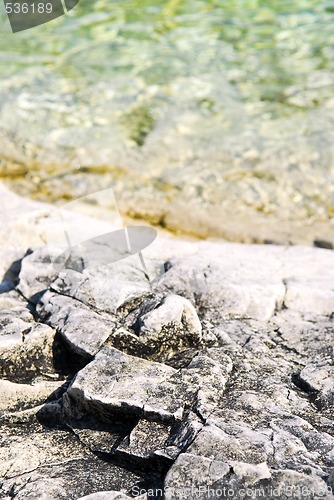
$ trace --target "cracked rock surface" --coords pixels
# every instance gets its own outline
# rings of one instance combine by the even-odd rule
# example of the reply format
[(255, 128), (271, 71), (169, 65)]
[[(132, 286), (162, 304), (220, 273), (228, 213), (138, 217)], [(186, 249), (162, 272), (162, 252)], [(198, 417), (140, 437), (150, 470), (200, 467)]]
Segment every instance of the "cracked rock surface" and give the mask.
[[(203, 499), (226, 498), (334, 499), (334, 349), (334, 256), (331, 250), (301, 247), (253, 246), (215, 242), (191, 242), (162, 235), (144, 251), (146, 270), (142, 269), (138, 254), (95, 270), (55, 269), (42, 236), (51, 208), (22, 200), (4, 189), (2, 193), (17, 216), (9, 218), (0, 233), (0, 266), (3, 278), (0, 288), (0, 498), (123, 500), (127, 498)], [(77, 214), (78, 224), (87, 224), (87, 219)]]

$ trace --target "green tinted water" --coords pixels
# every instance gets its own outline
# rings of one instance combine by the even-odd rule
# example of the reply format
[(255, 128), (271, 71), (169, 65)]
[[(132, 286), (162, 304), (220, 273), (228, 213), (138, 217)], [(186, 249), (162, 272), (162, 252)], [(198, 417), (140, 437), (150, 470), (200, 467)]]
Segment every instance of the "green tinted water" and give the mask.
[(114, 185), (124, 211), (158, 221), (168, 226), (197, 232), (198, 216), (191, 224), (183, 212), (189, 204), (206, 216), (200, 219), (209, 234), (225, 234), (218, 214), (237, 214), (251, 221), (259, 214), (279, 220), (326, 221), (334, 214), (333, 173), (334, 67), (334, 2), (306, 1), (181, 1), (83, 1), (66, 16), (45, 25), (12, 35), (3, 11), (1, 16), (0, 57), (0, 117), (1, 121), (0, 152), (3, 175), (26, 175), (15, 180), (22, 192), (53, 198), (75, 196), (89, 189)]
[(165, 85), (180, 77), (201, 77), (205, 74), (214, 74), (228, 80), (240, 93), (242, 98), (253, 101), (258, 99), (271, 102), (289, 104), (286, 91), (291, 85), (303, 85), (311, 72), (322, 70), (333, 70), (334, 18), (334, 2), (325, 2), (305, 0), (267, 2), (242, 0), (236, 2), (183, 0), (157, 1), (113, 1), (105, 0), (93, 1), (81, 0), (78, 6), (66, 16), (46, 25), (13, 35), (9, 33), (8, 25), (3, 12), (1, 18), (3, 33), (0, 39), (1, 60), (0, 65), (2, 77), (20, 77), (28, 69), (39, 73), (48, 70), (60, 77), (85, 80), (84, 85), (94, 82), (96, 78), (140, 77), (146, 85)]

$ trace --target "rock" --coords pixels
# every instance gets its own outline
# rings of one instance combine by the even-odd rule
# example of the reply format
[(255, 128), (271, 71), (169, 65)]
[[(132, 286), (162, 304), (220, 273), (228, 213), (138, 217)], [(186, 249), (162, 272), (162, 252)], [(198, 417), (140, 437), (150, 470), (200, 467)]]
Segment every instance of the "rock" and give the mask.
[[(208, 486), (214, 485), (225, 476), (229, 474), (230, 468), (226, 462), (222, 461), (217, 461), (213, 464), (212, 460), (208, 458), (195, 456), (187, 452), (180, 455), (176, 462), (167, 475), (165, 481), (165, 496), (166, 500), (172, 500), (175, 498), (184, 498), (193, 499), (195, 496), (202, 499), (209, 498), (210, 492), (207, 490)], [(216, 493), (211, 488), (211, 492)]]
[[(206, 253), (199, 254), (184, 259), (180, 258), (172, 262), (172, 266), (163, 278), (160, 287), (186, 297), (205, 313), (205, 317), (210, 320), (221, 318), (225, 316), (241, 316), (267, 320), (274, 314), (275, 309), (283, 303), (285, 292), (284, 285), (279, 277), (278, 270), (280, 265), (274, 254), (265, 262), (261, 270), (261, 277), (257, 282), (248, 271), (239, 250), (231, 245), (229, 253), (224, 254), (219, 251), (213, 256), (212, 248)], [(248, 264), (253, 259), (261, 259), (260, 255), (261, 251), (257, 248), (259, 254), (257, 257), (255, 251), (250, 251), (247, 257)], [(265, 270), (266, 266), (271, 268), (270, 272)]]
[[(188, 300), (176, 295), (172, 295), (166, 297), (161, 305), (149, 313), (143, 315), (140, 319), (140, 335), (148, 337), (153, 333), (160, 333), (163, 328), (167, 328), (170, 324), (175, 331), (176, 326), (182, 326), (189, 331), (195, 334), (200, 339), (202, 328), (195, 309), (191, 303)], [(187, 331), (183, 333), (186, 337)]]
[[(222, 433), (222, 422), (213, 420), (201, 430), (185, 453), (181, 454), (169, 471), (165, 481), (166, 497), (171, 499), (183, 491), (185, 498), (193, 498), (196, 494), (198, 498), (207, 499), (214, 495), (219, 496), (219, 491), (230, 489), (232, 498), (242, 498), (241, 490), (248, 488), (262, 490), (264, 497), (270, 498), (272, 489), (278, 488), (282, 498), (289, 498), (288, 490), (295, 487), (297, 478), (301, 489), (303, 486), (308, 498), (313, 498), (312, 493), (318, 490), (327, 492), (327, 486), (323, 478), (323, 471), (306, 467), (302, 472), (284, 471), (283, 467), (287, 468), (291, 467), (291, 456), (300, 457), (301, 470), (304, 464), (312, 462), (312, 454), (308, 453), (302, 443), (291, 436), (280, 441), (276, 437), (272, 440), (269, 432), (264, 429), (260, 432), (255, 432), (242, 423), (229, 424)], [(287, 478), (292, 477), (283, 486), (278, 477), (287, 473)], [(290, 461), (283, 461), (279, 451), (285, 449)], [(311, 473), (315, 488), (311, 487), (312, 482), (309, 476)], [(185, 485), (190, 486), (194, 489), (186, 491)], [(272, 451), (274, 451), (275, 464), (272, 461)], [(301, 495), (292, 498), (305, 498)], [(284, 434), (280, 432), (280, 440)], [(288, 443), (290, 448), (285, 448)], [(277, 472), (281, 466), (282, 470)], [(211, 493), (208, 486), (212, 488)]]
[(66, 394), (66, 410), (71, 415), (75, 413), (93, 412), (103, 420), (112, 420), (116, 416), (129, 414), (138, 417), (160, 422), (172, 423), (181, 419), (186, 403), (190, 403), (195, 391), (182, 380), (182, 375), (172, 368), (162, 364), (151, 362), (124, 354), (113, 348), (106, 346), (96, 355), (94, 360), (78, 373)]
[(290, 279), (286, 281), (287, 290), (284, 303), (287, 308), (305, 313), (311, 311), (317, 315), (330, 316), (334, 310), (334, 292), (326, 287), (323, 286), (323, 282), (319, 280), (319, 283), (312, 282), (308, 283), (303, 280), (302, 281), (293, 279)]
[(85, 368), (79, 372), (70, 386), (65, 396), (65, 411), (70, 415), (82, 415), (93, 412), (103, 420), (112, 421), (113, 418), (125, 415), (142, 418), (152, 421), (171, 424), (182, 420), (185, 409), (194, 407), (198, 413), (208, 414), (218, 405), (223, 393), (228, 376), (232, 369), (231, 359), (218, 350), (212, 349), (207, 351), (208, 355), (196, 355), (187, 368), (178, 370), (160, 363), (148, 361), (127, 355), (106, 345)]
[[(54, 271), (50, 266), (42, 235), (45, 228), (54, 229), (49, 207), (37, 205), (13, 196), (12, 203), (17, 219), (10, 213), (4, 223), (11, 237), (0, 231), (0, 264), (3, 274), (0, 297), (0, 371), (1, 407), (0, 496), (23, 498), (78, 498), (86, 496), (116, 498), (212, 498), (212, 494), (237, 498), (253, 497), (272, 498), (334, 498), (329, 488), (334, 488), (333, 378), (333, 308), (334, 254), (330, 249), (229, 244), (216, 241), (188, 241), (162, 234), (144, 253), (146, 272), (138, 256), (94, 269)], [(77, 213), (74, 218), (78, 228), (88, 220)], [(110, 231), (110, 225), (99, 221), (99, 231)], [(5, 191), (6, 196), (11, 207), (11, 194)], [(89, 230), (96, 229), (92, 220)]]
[(105, 342), (105, 344), (116, 348), (128, 354), (144, 358), (153, 358), (152, 351), (148, 345), (144, 342), (133, 332), (124, 327), (121, 327), (116, 329), (113, 333)]
[(117, 446), (117, 454), (120, 454), (131, 460), (135, 459), (137, 460), (154, 459), (154, 455), (163, 456), (170, 458), (168, 453), (167, 444), (171, 429), (170, 426), (155, 422), (151, 422), (141, 419), (131, 432), (130, 435), (125, 438), (121, 444)]
[(168, 295), (155, 309), (140, 316), (138, 320), (139, 340), (147, 346), (147, 351), (157, 359), (165, 359), (169, 356), (187, 347), (200, 346), (202, 337), (202, 327), (195, 309), (189, 300), (183, 298), (177, 295)]
[(79, 355), (90, 359), (97, 353), (104, 343), (112, 334), (117, 325), (116, 321), (109, 318), (105, 318), (86, 307), (80, 302), (64, 296), (49, 292), (47, 292), (41, 300), (38, 309), (40, 314), (48, 324), (56, 328), (71, 350)]
[(42, 381), (30, 384), (19, 384), (4, 380), (0, 380), (0, 412), (5, 412), (29, 409), (42, 404), (49, 398), (52, 393), (62, 386), (63, 381)]
[(301, 474), (291, 470), (279, 470), (274, 472), (273, 473), (273, 478), (269, 492), (280, 492), (282, 500), (286, 500), (293, 495), (298, 499), (314, 500), (316, 498), (322, 498), (328, 500), (333, 500), (332, 488), (322, 479), (313, 475), (309, 476), (305, 474)]
[(65, 429), (48, 429), (41, 425), (36, 418), (36, 409), (28, 412), (21, 412), (1, 418), (2, 433), (0, 454), (1, 474), (2, 479), (0, 495), (16, 495), (20, 498), (32, 498), (59, 499), (76, 498), (103, 490), (108, 490), (108, 486), (117, 491), (128, 491), (133, 486), (142, 481), (142, 477), (99, 459), (70, 432)]
[(165, 499), (170, 500), (180, 497), (188, 499), (198, 498), (205, 500), (215, 497), (221, 498), (228, 497), (239, 499), (244, 498), (246, 493), (251, 497), (257, 494), (262, 498), (278, 497), (285, 500), (289, 498), (300, 498), (314, 499), (318, 495), (328, 500), (333, 497), (325, 482), (320, 478), (291, 471), (284, 471), (276, 470), (270, 471), (266, 463), (251, 465), (247, 463), (235, 462), (228, 463), (221, 461), (194, 455), (187, 452), (179, 456), (167, 475), (165, 483)]
[(203, 427), (203, 418), (199, 416), (195, 413), (191, 411), (185, 412), (185, 414), (183, 419), (181, 423), (173, 427), (170, 435), (167, 442), (168, 446), (168, 450), (169, 456), (173, 456), (175, 458), (179, 455), (180, 451), (185, 451), (193, 441), (198, 433)]
[(28, 301), (35, 303), (37, 303), (41, 294), (47, 290), (58, 275), (57, 271), (53, 267), (51, 262), (50, 251), (47, 247), (41, 247), (28, 255), (22, 260), (21, 269), (19, 275), (19, 282), (17, 288)]
[[(112, 491), (106, 491), (102, 492), (99, 492), (89, 495), (80, 498), (79, 500), (126, 500), (133, 497), (128, 496), (118, 492)], [(147, 495), (146, 494), (142, 495), (136, 495), (137, 500), (142, 500), (147, 499)]]
[(11, 326), (16, 328), (10, 336), (11, 342), (7, 341), (4, 347), (0, 351), (0, 373), (2, 378), (17, 382), (28, 382), (39, 376), (44, 376), (53, 378), (57, 376), (55, 372), (53, 347), (54, 343), (55, 331), (46, 325), (38, 323), (25, 323), (20, 320), (15, 320)]
[[(228, 391), (217, 409), (213, 411), (184, 453), (180, 455), (167, 474), (165, 482), (166, 498), (175, 498), (175, 492), (184, 493), (186, 498), (192, 498), (195, 494), (204, 499), (210, 498), (210, 492), (206, 489), (208, 484), (213, 485), (216, 495), (224, 488), (229, 488), (236, 499), (243, 488), (263, 488), (264, 496), (270, 497), (270, 491), (279, 486), (281, 498), (291, 498), (291, 491), (298, 483), (308, 498), (313, 498), (316, 491), (324, 492), (324, 498), (332, 498), (325, 482), (329, 477), (328, 465), (334, 445), (333, 437), (325, 432), (325, 421), (316, 429), (306, 421), (293, 415), (297, 413), (306, 415), (309, 420), (317, 419), (317, 412), (310, 401), (304, 400), (302, 395), (297, 393), (293, 395), (291, 389), (284, 398), (275, 391), (275, 384), (280, 385), (279, 378), (288, 371), (286, 361), (281, 360), (268, 371), (269, 365), (263, 367), (264, 371), (261, 376), (260, 364), (257, 365), (257, 385), (260, 378), (264, 381), (255, 387), (252, 366), (259, 354), (243, 355), (242, 359), (237, 350), (231, 356), (234, 361), (234, 373), (239, 375), (230, 377), (228, 383)], [(202, 470), (218, 471), (218, 477), (208, 480), (209, 474)], [(185, 482), (194, 487), (193, 491), (184, 491)], [(284, 486), (280, 478), (286, 474), (287, 481)], [(302, 494), (297, 491), (296, 498), (303, 498)], [(267, 404), (271, 401), (276, 401), (276, 405)], [(333, 421), (328, 421), (329, 430)], [(314, 480), (315, 489), (310, 486)], [(240, 368), (244, 364), (245, 372)]]
[[(82, 442), (91, 449), (110, 457), (129, 467), (140, 468), (162, 477), (179, 454), (187, 449), (203, 426), (204, 419), (219, 406), (227, 379), (232, 369), (231, 359), (218, 349), (209, 349), (203, 354), (195, 353), (193, 359), (187, 367), (180, 370), (158, 363), (127, 355), (106, 345), (85, 368), (79, 372), (62, 398), (62, 420), (70, 426)], [(102, 427), (109, 430), (106, 434)]]
[[(130, 427), (126, 425), (122, 426), (118, 425), (113, 426), (109, 426), (98, 423), (92, 419), (84, 419), (78, 422), (72, 422), (68, 425), (83, 445), (89, 448), (93, 453), (102, 453), (106, 456), (109, 455), (111, 456), (115, 448), (123, 438), (124, 434)], [(52, 412), (51, 404), (49, 405), (50, 413)], [(43, 407), (43, 412), (46, 410)]]
[(301, 371), (298, 377), (301, 388), (309, 392), (314, 392), (318, 393), (315, 399), (315, 403), (319, 406), (329, 410), (333, 409), (334, 399), (334, 372), (333, 365), (321, 365), (309, 364)]
[(221, 461), (224, 456), (224, 460), (230, 463), (237, 461), (254, 464), (264, 462), (267, 458), (271, 447), (270, 440), (270, 435), (267, 431), (261, 432), (253, 430), (252, 427), (243, 422), (223, 425), (222, 423), (214, 419), (210, 419), (210, 424), (203, 427), (187, 450), (188, 454), (189, 453), (203, 457), (220, 459)]
[(309, 364), (301, 371), (299, 376), (301, 381), (308, 387), (310, 391), (322, 391), (322, 390), (326, 392), (333, 389), (334, 375), (333, 366), (318, 366), (314, 364)]
[(312, 362), (316, 359), (326, 364), (326, 360), (332, 359), (333, 355), (331, 326), (333, 321), (323, 316), (315, 316), (311, 314), (304, 315), (296, 311), (292, 311), (288, 309), (283, 309), (273, 320), (276, 332), (274, 341), (278, 341), (284, 348), (286, 352), (294, 352), (296, 356), (299, 356), (299, 361), (304, 365)]
[(124, 261), (119, 261), (109, 266), (97, 267), (92, 270), (85, 270), (81, 273), (71, 270), (59, 274), (59, 278), (52, 285), (53, 290), (64, 295), (74, 298), (91, 307), (112, 314), (130, 307), (131, 308), (150, 294), (150, 284), (144, 274), (143, 270), (139, 268), (136, 256), (132, 256)]
[(221, 400), (224, 396), (225, 388), (231, 372), (232, 372), (233, 366), (231, 358), (225, 354), (223, 349), (212, 349), (198, 353), (193, 359), (184, 371), (186, 377), (192, 380), (198, 377), (198, 390), (196, 394), (196, 400), (195, 407), (198, 415), (205, 419), (209, 416), (214, 409), (220, 406)]
[[(265, 321), (269, 319), (284, 306), (303, 313), (313, 313), (317, 315), (330, 315), (333, 308), (333, 294), (331, 286), (334, 275), (332, 271), (333, 252), (321, 249), (294, 247), (285, 250), (281, 247), (249, 246), (246, 255), (241, 246), (233, 244), (223, 245), (205, 243), (197, 255), (175, 258), (160, 283), (159, 289), (171, 291), (188, 298), (201, 311), (203, 316), (214, 324), (227, 317), (241, 317)], [(294, 288), (298, 285), (298, 296), (294, 295)], [(315, 283), (314, 287), (310, 289), (309, 283)], [(320, 270), (330, 269), (329, 274)], [(314, 255), (314, 249), (320, 253)], [(302, 254), (303, 265), (300, 260)]]
[(13, 289), (9, 291), (3, 291), (0, 295), (0, 305), (1, 311), (12, 309), (16, 307), (22, 307), (27, 308), (27, 304), (26, 300), (15, 290)]
[(5, 309), (0, 312), (0, 348), (4, 348), (17, 345), (23, 342), (25, 334), (29, 332), (32, 327), (33, 317), (30, 311), (22, 305), (19, 305), (9, 309)]

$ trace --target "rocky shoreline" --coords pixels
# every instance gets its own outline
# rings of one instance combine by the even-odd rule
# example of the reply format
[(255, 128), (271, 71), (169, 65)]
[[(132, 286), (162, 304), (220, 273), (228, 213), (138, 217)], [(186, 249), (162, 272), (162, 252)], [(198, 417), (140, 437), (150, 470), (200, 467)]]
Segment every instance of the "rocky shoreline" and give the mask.
[[(0, 498), (89, 499), (163, 498), (170, 500), (185, 498), (274, 498), (333, 499), (334, 479), (334, 370), (333, 365), (334, 257), (332, 251), (321, 248), (231, 244), (212, 241), (193, 242), (161, 235), (144, 252), (147, 274), (142, 269), (137, 255), (94, 270), (80, 272), (73, 269), (56, 272), (50, 261), (44, 235), (52, 208), (20, 198), (1, 186), (2, 222), (0, 233), (0, 268), (3, 278), (0, 288), (0, 407), (1, 411)], [(88, 219), (78, 213), (78, 224), (86, 224)]]

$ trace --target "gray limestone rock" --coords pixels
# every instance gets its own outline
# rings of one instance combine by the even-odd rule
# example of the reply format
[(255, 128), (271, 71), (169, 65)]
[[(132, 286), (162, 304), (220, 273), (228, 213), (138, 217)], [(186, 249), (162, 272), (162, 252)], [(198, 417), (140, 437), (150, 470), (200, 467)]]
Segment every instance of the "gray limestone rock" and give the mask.
[(137, 256), (132, 256), (127, 259), (117, 262), (110, 265), (98, 266), (92, 270), (86, 269), (81, 273), (70, 269), (65, 271), (60, 272), (59, 277), (52, 285), (52, 289), (58, 293), (74, 298), (91, 307), (98, 310), (113, 314), (117, 312), (126, 312), (128, 308), (132, 308), (134, 304), (140, 303), (145, 297), (149, 295), (151, 290), (150, 283), (145, 276), (144, 272), (140, 267), (140, 261)]
[(112, 420), (115, 416), (130, 414), (136, 417), (162, 422), (171, 423), (182, 418), (183, 413), (186, 403), (190, 404), (195, 392), (193, 388), (183, 380), (182, 375), (172, 368), (162, 364), (148, 361), (127, 355), (107, 345), (96, 355), (94, 360), (78, 373), (68, 390), (66, 394), (65, 409), (70, 415), (88, 412), (92, 412), (103, 420)]
[(49, 398), (51, 394), (59, 389), (63, 383), (63, 381), (49, 381), (41, 380), (30, 384), (24, 383), (20, 384), (6, 380), (0, 379), (0, 412), (6, 412), (21, 411), (41, 405)]
[(200, 347), (202, 339), (202, 326), (199, 320), (196, 310), (189, 300), (177, 295), (167, 295), (157, 307), (152, 310), (141, 315), (137, 321), (138, 327), (139, 339), (146, 347), (147, 354), (155, 359), (164, 360), (176, 353), (188, 347)]
[(328, 500), (333, 498), (330, 489), (322, 479), (316, 476), (300, 473), (290, 470), (270, 470), (265, 462), (253, 464), (235, 461), (225, 461), (191, 454), (187, 452), (179, 456), (167, 475), (165, 482), (165, 499), (170, 500), (178, 498), (207, 500), (211, 498), (231, 498), (239, 500), (243, 498), (279, 498), (285, 500), (289, 498), (313, 500), (317, 498), (324, 498)]
[[(0, 350), (0, 374), (2, 378), (16, 382), (28, 382), (39, 376), (44, 376), (53, 378), (57, 377), (55, 372), (53, 347), (54, 343), (55, 331), (47, 325), (39, 323), (26, 323), (21, 320), (14, 320), (10, 325), (13, 329), (13, 333), (7, 337), (8, 340)], [(8, 332), (8, 324), (5, 331)], [(9, 344), (9, 336), (11, 341)]]
[(14, 346), (22, 343), (25, 335), (31, 330), (33, 319), (32, 315), (25, 305), (18, 305), (8, 309), (4, 309), (0, 311), (0, 349), (4, 349), (8, 347)]
[(125, 455), (130, 459), (144, 460), (154, 458), (154, 455), (163, 456), (169, 459), (168, 447), (167, 443), (171, 429), (169, 425), (156, 422), (152, 422), (142, 419), (141, 419), (131, 432), (117, 447), (117, 454)]
[[(218, 497), (245, 498), (296, 498), (313, 500), (334, 498), (333, 341), (333, 310), (334, 254), (330, 249), (229, 244), (216, 241), (188, 241), (162, 234), (145, 252), (146, 272), (137, 256), (91, 270), (55, 270), (49, 263), (42, 235), (46, 225), (52, 230), (48, 207), (24, 201), (3, 190), (12, 211), (0, 232), (0, 267), (3, 279), (0, 288), (0, 420), (1, 426), (0, 497), (55, 499), (102, 498), (114, 499), (164, 497), (168, 500)], [(87, 220), (76, 214), (78, 225)], [(159, 275), (162, 261), (165, 273)]]
[(186, 297), (192, 301), (205, 317), (217, 323), (218, 319), (230, 316), (237, 316), (268, 320), (283, 303), (285, 294), (285, 287), (280, 276), (280, 270), (281, 264), (274, 251), (262, 261), (262, 267), (256, 266), (255, 261), (261, 260), (262, 247), (255, 247), (248, 252), (247, 259), (247, 264), (238, 247), (231, 245), (230, 252), (226, 253), (219, 248), (214, 253), (214, 247), (206, 249), (202, 252), (185, 258), (180, 257), (171, 262), (171, 266), (161, 281), (160, 287)]
[(320, 408), (328, 410), (331, 414), (334, 406), (334, 365), (318, 364), (320, 365), (313, 364), (309, 364), (299, 373), (299, 381), (304, 389), (309, 392), (313, 392), (315, 396), (315, 404)]
[(31, 410), (7, 415), (0, 417), (2, 431), (0, 439), (1, 444), (0, 451), (0, 497), (16, 495), (20, 499), (32, 498), (59, 499), (77, 498), (111, 488), (116, 491), (130, 491), (133, 486), (142, 482), (143, 477), (111, 463), (101, 460), (88, 447), (81, 443), (75, 435), (64, 428), (47, 428), (39, 422), (38, 407)]
[(112, 334), (118, 323), (110, 317), (106, 318), (91, 310), (80, 302), (71, 298), (48, 291), (42, 298), (38, 306), (38, 310), (40, 315), (48, 324), (57, 329), (59, 333), (73, 352), (79, 355), (90, 358), (96, 354), (105, 342)]
[(57, 272), (53, 267), (51, 262), (50, 251), (47, 247), (41, 247), (23, 258), (19, 275), (19, 282), (17, 288), (24, 297), (31, 302), (37, 303), (42, 293), (48, 289), (57, 276)]
[(170, 424), (182, 420), (184, 413), (187, 409), (193, 409), (204, 418), (210, 414), (220, 403), (229, 374), (232, 369), (231, 359), (218, 349), (211, 349), (197, 354), (186, 368), (178, 370), (166, 365), (127, 355), (112, 347), (105, 346), (85, 368), (79, 372), (69, 387), (65, 396), (65, 411), (71, 416), (94, 412), (95, 416), (100, 416), (101, 420), (112, 420), (116, 416), (127, 414), (153, 421)]

